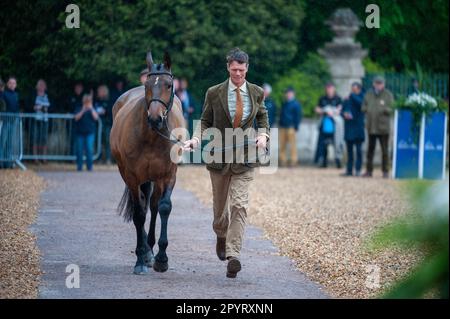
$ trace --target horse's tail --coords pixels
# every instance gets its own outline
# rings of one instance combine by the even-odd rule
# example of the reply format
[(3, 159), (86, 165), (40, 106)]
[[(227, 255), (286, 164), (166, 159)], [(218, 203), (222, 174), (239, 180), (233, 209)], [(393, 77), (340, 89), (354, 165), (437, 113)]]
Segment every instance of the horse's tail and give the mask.
[[(122, 216), (126, 222), (130, 222), (133, 219), (134, 209), (132, 194), (129, 188), (125, 185), (125, 189), (117, 208), (118, 213)], [(140, 191), (144, 194), (145, 198), (145, 207), (140, 208), (146, 213), (150, 205), (150, 201), (151, 195), (153, 191), (153, 182), (147, 181), (140, 186)]]
[(134, 209), (133, 208), (133, 200), (131, 192), (127, 186), (125, 186), (125, 189), (121, 199), (118, 205), (117, 210), (119, 214), (119, 215), (124, 216), (123, 217), (126, 222), (130, 222), (133, 218)]

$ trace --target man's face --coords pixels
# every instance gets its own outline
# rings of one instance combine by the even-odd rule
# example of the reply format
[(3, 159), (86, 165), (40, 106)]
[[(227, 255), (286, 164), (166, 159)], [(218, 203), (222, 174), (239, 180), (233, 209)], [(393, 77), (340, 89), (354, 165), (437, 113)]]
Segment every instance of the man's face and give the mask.
[(183, 79), (180, 81), (180, 88), (183, 90), (187, 90), (188, 86), (188, 84), (187, 80)]
[(292, 101), (290, 100), (294, 99), (295, 95), (293, 91), (288, 91), (285, 93), (285, 97), (287, 101)]
[(117, 83), (116, 81), (116, 88), (118, 91), (122, 91), (124, 86), (124, 83), (122, 81), (118, 81)]
[(236, 61), (234, 61), (227, 65), (227, 69), (229, 73), (231, 81), (237, 86), (240, 86), (245, 82), (246, 74), (248, 70), (248, 65), (245, 63), (239, 63)]
[(140, 77), (140, 82), (143, 86), (144, 85), (147, 79), (147, 74), (142, 74)]
[(77, 95), (81, 95), (83, 90), (83, 86), (81, 84), (77, 84), (74, 89), (75, 94)]
[(360, 87), (356, 85), (353, 85), (352, 88), (352, 93), (357, 94), (359, 94), (361, 91)]
[(377, 91), (382, 91), (384, 89), (385, 85), (383, 82), (376, 82), (375, 81), (374, 86)]
[(326, 89), (326, 95), (329, 97), (333, 97), (335, 94), (335, 87), (331, 85), (332, 86), (327, 86)]
[(17, 81), (14, 79), (9, 79), (7, 83), (7, 85), (8, 89), (14, 91), (16, 89), (17, 85)]

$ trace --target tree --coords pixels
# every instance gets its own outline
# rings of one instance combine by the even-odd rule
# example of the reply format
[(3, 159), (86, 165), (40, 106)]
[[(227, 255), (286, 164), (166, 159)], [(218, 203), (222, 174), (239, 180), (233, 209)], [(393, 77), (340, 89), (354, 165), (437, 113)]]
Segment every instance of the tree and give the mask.
[[(173, 74), (189, 78), (195, 97), (202, 99), (207, 87), (226, 79), (225, 54), (236, 45), (250, 54), (250, 66), (249, 79), (258, 83), (274, 79), (276, 75), (291, 67), (291, 61), (298, 52), (300, 44), (296, 41), (303, 16), (303, 0), (297, 0), (286, 3), (282, 0), (246, 1), (170, 0), (166, 1), (147, 0), (137, 1), (97, 1), (81, 0), (77, 1), (80, 11), (80, 29), (68, 29), (65, 25), (65, 7), (55, 1), (38, 2), (36, 11), (26, 1), (20, 0), (8, 5), (8, 9), (16, 19), (14, 23), (3, 9), (0, 18), (7, 20), (8, 29), (0, 32), (1, 44), (12, 44), (0, 61), (5, 62), (5, 73), (15, 72), (19, 77), (31, 83), (39, 77), (54, 77), (51, 87), (60, 94), (67, 94), (73, 81), (81, 79), (91, 84), (106, 82), (121, 75), (133, 86), (138, 84), (138, 74), (145, 65), (146, 50), (151, 49), (156, 61), (160, 60), (165, 50), (171, 53), (173, 61)], [(22, 42), (14, 36), (16, 26), (23, 26), (23, 35), (36, 41)], [(34, 26), (34, 20), (39, 21), (39, 29)], [(26, 74), (31, 67), (32, 75)]]
[(397, 71), (415, 70), (418, 63), (427, 72), (449, 72), (449, 38), (448, 14), (449, 4), (447, 0), (440, 0), (427, 1), (419, 0), (412, 1), (400, 0), (363, 0), (359, 1), (345, 0), (330, 0), (324, 1), (306, 0), (305, 7), (305, 19), (302, 25), (300, 40), (304, 48), (296, 58), (296, 62), (305, 58), (307, 52), (314, 51), (332, 38), (332, 32), (322, 23), (338, 8), (346, 7), (351, 8), (363, 23), (368, 15), (364, 10), (368, 4), (377, 4), (380, 9), (380, 29), (369, 29), (363, 26), (357, 36), (363, 47), (368, 48), (371, 59), (387, 68), (393, 68)]

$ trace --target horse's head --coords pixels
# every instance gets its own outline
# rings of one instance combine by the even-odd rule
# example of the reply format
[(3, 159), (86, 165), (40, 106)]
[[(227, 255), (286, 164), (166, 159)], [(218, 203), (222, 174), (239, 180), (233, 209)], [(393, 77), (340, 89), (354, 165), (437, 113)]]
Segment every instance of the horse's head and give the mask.
[(164, 56), (162, 64), (154, 64), (150, 50), (147, 54), (146, 61), (150, 72), (145, 83), (145, 98), (147, 103), (148, 119), (149, 126), (154, 129), (158, 129), (159, 130), (163, 128), (164, 122), (173, 104), (174, 95), (173, 82), (173, 77), (171, 71), (171, 60), (170, 55), (166, 52)]

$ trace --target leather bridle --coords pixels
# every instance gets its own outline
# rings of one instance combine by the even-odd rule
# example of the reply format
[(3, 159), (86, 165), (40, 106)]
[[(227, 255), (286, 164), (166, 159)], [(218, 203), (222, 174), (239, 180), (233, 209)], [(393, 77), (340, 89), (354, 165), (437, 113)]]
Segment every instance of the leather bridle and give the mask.
[(164, 75), (170, 76), (172, 81), (171, 86), (171, 93), (170, 98), (168, 103), (158, 98), (153, 98), (148, 101), (147, 108), (149, 107), (152, 102), (158, 102), (165, 106), (165, 110), (163, 114), (163, 120), (167, 120), (166, 119), (173, 105), (174, 97), (175, 91), (174, 93), (173, 84), (173, 76), (171, 73), (167, 72), (152, 72), (148, 74), (148, 77), (155, 75), (155, 76)]
[[(153, 98), (148, 101), (147, 110), (152, 102), (158, 102), (165, 106), (165, 110), (162, 117), (163, 124), (167, 130), (170, 136), (163, 135), (158, 129), (151, 127), (158, 135), (172, 143), (177, 144), (183, 145), (183, 142), (178, 138), (173, 135), (170, 131), (168, 125), (167, 117), (172, 108), (174, 100), (174, 94), (175, 94), (173, 86), (173, 75), (168, 72), (152, 72), (148, 74), (148, 78), (153, 75), (157, 76), (160, 75), (165, 75), (170, 76), (172, 81), (171, 86), (171, 93), (170, 98), (168, 103), (158, 98)], [(173, 137), (174, 139), (170, 138)]]

